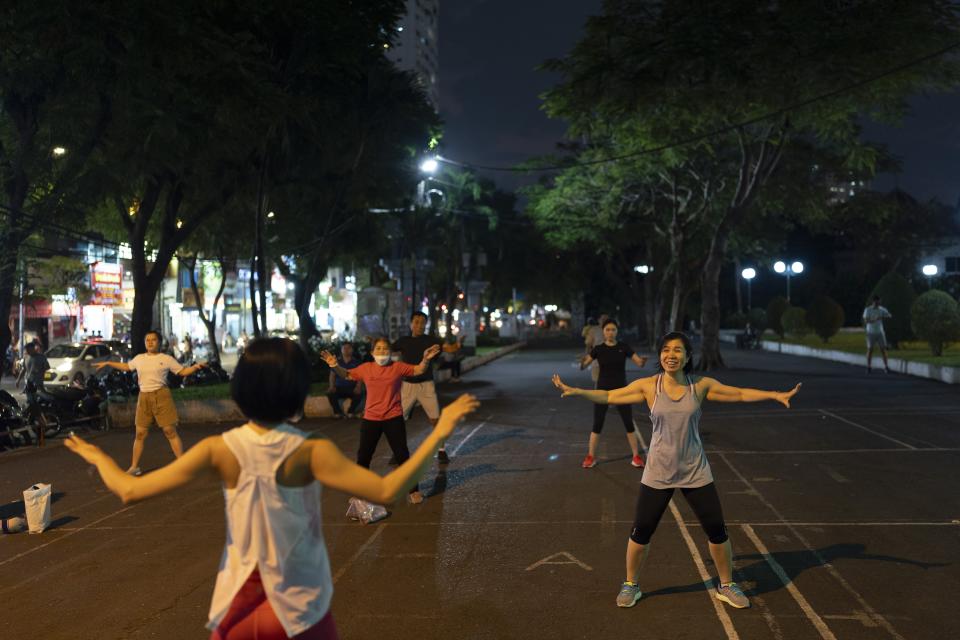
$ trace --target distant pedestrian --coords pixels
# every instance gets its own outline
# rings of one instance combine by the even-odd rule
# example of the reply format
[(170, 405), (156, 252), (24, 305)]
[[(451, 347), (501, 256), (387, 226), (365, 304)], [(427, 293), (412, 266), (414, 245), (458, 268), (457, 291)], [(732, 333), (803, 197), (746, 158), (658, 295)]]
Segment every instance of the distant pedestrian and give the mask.
[(192, 338), (189, 334), (185, 334), (182, 343), (182, 355), (181, 362), (189, 364), (193, 359), (194, 346)]
[[(363, 383), (366, 388), (366, 404), (360, 428), (360, 442), (357, 455), (357, 464), (368, 469), (381, 436), (386, 437), (397, 464), (403, 464), (409, 457), (406, 429), (401, 399), (401, 386), (407, 377), (420, 375), (427, 371), (432, 359), (441, 351), (438, 345), (431, 346), (421, 353), (421, 359), (416, 366), (401, 362), (392, 362), (390, 343), (385, 337), (374, 341), (373, 354), (374, 362), (362, 364), (348, 371), (340, 366), (335, 356), (325, 351), (321, 352), (321, 357), (338, 376)], [(410, 489), (410, 502), (418, 505), (424, 500), (415, 483)]]
[[(340, 402), (343, 398), (351, 400), (349, 417), (361, 417), (363, 413), (363, 401), (364, 387), (362, 383), (337, 376), (335, 372), (331, 369), (327, 396), (335, 415), (341, 418), (348, 417), (342, 408)], [(361, 361), (356, 357), (352, 343), (344, 342), (341, 346), (341, 357), (338, 361), (340, 367), (348, 371), (360, 365)]]
[(43, 351), (37, 344), (32, 343), (27, 345), (27, 354), (24, 366), (25, 371), (24, 373), (26, 384), (33, 383), (36, 390), (40, 391), (44, 390), (44, 377), (46, 372), (50, 369), (50, 365)]
[(461, 382), (461, 364), (462, 358), (461, 354), (464, 335), (454, 336), (451, 332), (443, 342), (441, 360), (438, 369), (449, 369), (451, 372), (450, 382), (457, 383)]
[[(335, 640), (338, 636), (330, 609), (333, 592), (333, 580), (322, 526), (321, 491), (325, 485), (377, 503), (392, 503), (417, 482), (430, 464), (434, 451), (450, 436), (455, 426), (479, 406), (477, 399), (465, 394), (445, 408), (437, 425), (407, 462), (383, 478), (349, 461), (330, 440), (320, 434), (301, 431), (288, 423), (302, 414), (310, 383), (310, 364), (297, 343), (277, 337), (251, 341), (231, 380), (231, 396), (248, 420), (244, 425), (200, 441), (181, 457), (156, 472), (137, 478), (123, 473), (110, 456), (91, 443), (72, 435), (64, 445), (96, 468), (108, 489), (128, 504), (169, 492), (211, 471), (220, 477), (224, 491), (227, 533), (206, 626), (212, 631), (211, 640), (302, 638), (320, 640)], [(383, 345), (389, 359), (388, 344)]]
[(126, 472), (132, 475), (140, 475), (141, 471), (139, 464), (150, 427), (155, 423), (159, 426), (167, 438), (175, 457), (180, 458), (183, 454), (182, 442), (177, 432), (179, 419), (176, 407), (166, 379), (168, 372), (185, 378), (208, 365), (200, 363), (185, 368), (172, 356), (160, 352), (161, 334), (156, 331), (148, 331), (144, 339), (146, 353), (139, 354), (126, 363), (109, 361), (93, 364), (98, 370), (107, 367), (123, 371), (133, 371), (137, 373), (139, 389), (135, 418), (135, 438), (133, 446), (131, 465)]
[[(596, 361), (599, 371), (596, 388), (604, 390), (618, 389), (626, 385), (626, 362), (628, 358), (640, 368), (645, 366), (647, 358), (636, 354), (628, 344), (617, 340), (618, 324), (614, 319), (607, 319), (603, 327), (604, 341), (592, 349), (581, 361), (581, 370)], [(584, 469), (596, 466), (596, 450), (609, 405), (605, 404), (595, 404), (594, 409), (593, 425), (588, 444), (588, 452), (581, 465)], [(632, 416), (631, 405), (625, 404), (616, 407), (624, 426), (628, 443), (632, 453), (631, 465), (638, 468), (645, 466), (639, 451), (638, 434), (635, 429)]]
[(553, 375), (553, 384), (562, 391), (562, 397), (581, 396), (597, 404), (625, 405), (646, 402), (650, 408), (653, 433), (641, 484), (634, 523), (628, 543), (626, 558), (626, 576), (616, 600), (618, 607), (632, 607), (642, 596), (637, 580), (648, 552), (650, 540), (676, 489), (680, 489), (709, 539), (709, 550), (720, 577), (714, 596), (736, 608), (750, 607), (749, 599), (733, 580), (733, 555), (712, 473), (700, 438), (699, 427), (702, 403), (706, 400), (721, 402), (752, 402), (774, 400), (789, 408), (791, 398), (800, 390), (800, 383), (787, 393), (727, 386), (712, 378), (691, 376), (692, 362), (692, 346), (689, 338), (681, 332), (671, 332), (662, 337), (657, 346), (660, 374), (639, 379), (622, 388), (613, 390), (589, 390), (574, 388), (563, 383), (558, 375)]
[[(599, 321), (595, 324), (591, 325), (585, 339), (585, 353), (588, 354), (598, 345), (602, 344), (604, 340), (603, 328), (610, 316), (604, 313), (599, 316)], [(591, 377), (595, 385), (598, 381), (599, 377), (599, 363), (593, 363), (591, 366)]]
[[(430, 423), (435, 426), (440, 410), (433, 375), (432, 362), (428, 362), (426, 370), (418, 374), (405, 377), (401, 389), (402, 408), (404, 419), (408, 421), (417, 403), (422, 407)], [(391, 351), (399, 354), (401, 361), (411, 365), (420, 362), (421, 356), (426, 350), (436, 346), (438, 353), (443, 345), (439, 338), (425, 334), (427, 315), (417, 310), (411, 316), (410, 325), (411, 335), (399, 338), (391, 347)], [(441, 447), (437, 455), (438, 462), (442, 464), (450, 463), (445, 447)]]
[(863, 313), (863, 319), (867, 349), (867, 374), (872, 372), (871, 364), (874, 348), (879, 348), (883, 358), (885, 372), (889, 374), (887, 347), (883, 323), (884, 318), (892, 318), (890, 312), (880, 304), (881, 300), (880, 296), (875, 295), (872, 300), (872, 304), (866, 307)]

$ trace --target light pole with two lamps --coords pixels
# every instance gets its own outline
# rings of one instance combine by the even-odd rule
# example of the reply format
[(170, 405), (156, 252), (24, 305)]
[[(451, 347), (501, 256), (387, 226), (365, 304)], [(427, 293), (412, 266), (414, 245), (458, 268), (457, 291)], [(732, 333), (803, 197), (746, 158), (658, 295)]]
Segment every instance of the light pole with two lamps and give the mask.
[(774, 265), (774, 269), (777, 273), (786, 275), (786, 298), (789, 303), (791, 298), (790, 289), (790, 281), (791, 275), (798, 275), (802, 273), (804, 269), (803, 263), (799, 261), (795, 261), (788, 265), (782, 261), (777, 261)]

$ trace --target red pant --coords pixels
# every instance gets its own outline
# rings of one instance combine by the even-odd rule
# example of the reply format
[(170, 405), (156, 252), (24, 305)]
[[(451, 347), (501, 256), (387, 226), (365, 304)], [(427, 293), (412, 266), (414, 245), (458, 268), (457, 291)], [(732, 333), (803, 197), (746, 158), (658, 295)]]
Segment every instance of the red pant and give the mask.
[[(217, 628), (211, 635), (210, 640), (286, 640), (288, 637), (268, 602), (261, 581), (258, 570), (254, 570), (235, 597), (227, 613)], [(338, 634), (330, 612), (315, 625), (295, 636), (295, 640), (338, 640)]]

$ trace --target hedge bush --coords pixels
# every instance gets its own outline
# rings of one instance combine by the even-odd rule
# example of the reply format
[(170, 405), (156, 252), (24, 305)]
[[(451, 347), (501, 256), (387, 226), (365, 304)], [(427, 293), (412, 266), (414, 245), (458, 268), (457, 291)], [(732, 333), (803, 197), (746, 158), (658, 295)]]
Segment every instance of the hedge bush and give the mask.
[(807, 312), (803, 308), (791, 306), (786, 309), (783, 313), (780, 321), (785, 333), (798, 337), (802, 337), (809, 333), (809, 325), (807, 321)]
[(827, 344), (830, 338), (834, 336), (844, 324), (845, 314), (841, 305), (828, 296), (818, 296), (811, 304), (806, 313), (806, 322), (821, 339)]
[(881, 297), (881, 305), (888, 309), (892, 317), (884, 320), (885, 335), (892, 348), (897, 348), (900, 342), (914, 337), (911, 325), (911, 311), (916, 295), (910, 282), (900, 274), (892, 272), (882, 277), (874, 288), (864, 306), (871, 305), (874, 294)]
[(919, 339), (926, 341), (929, 345), (933, 356), (941, 356), (945, 347), (950, 343), (960, 340), (960, 312), (957, 301), (944, 291), (936, 290), (930, 290), (917, 297), (912, 306), (910, 314), (913, 331)]
[(785, 331), (781, 321), (784, 312), (791, 306), (785, 297), (780, 296), (776, 296), (767, 304), (766, 314), (767, 326), (770, 328), (783, 339)]
[(749, 311), (748, 320), (752, 328), (758, 335), (762, 335), (768, 326), (767, 321), (767, 312), (761, 308), (753, 308)]
[(747, 317), (744, 313), (734, 312), (728, 315), (724, 323), (724, 327), (730, 329), (736, 329), (740, 330), (744, 329), (747, 322)]

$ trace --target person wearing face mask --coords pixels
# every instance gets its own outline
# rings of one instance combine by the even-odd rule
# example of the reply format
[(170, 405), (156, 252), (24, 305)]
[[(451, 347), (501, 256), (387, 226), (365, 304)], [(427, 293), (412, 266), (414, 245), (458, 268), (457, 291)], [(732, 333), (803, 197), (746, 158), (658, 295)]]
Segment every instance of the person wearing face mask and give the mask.
[(566, 396), (581, 396), (597, 404), (629, 405), (645, 402), (649, 405), (653, 431), (626, 556), (626, 576), (616, 600), (618, 607), (632, 607), (642, 596), (637, 580), (649, 549), (650, 540), (676, 489), (680, 489), (709, 539), (709, 550), (719, 575), (715, 597), (736, 608), (750, 607), (749, 599), (733, 579), (733, 555), (712, 473), (699, 434), (701, 406), (705, 400), (720, 402), (755, 402), (772, 399), (789, 408), (791, 399), (801, 388), (799, 383), (790, 391), (780, 392), (727, 386), (712, 378), (692, 375), (692, 346), (689, 338), (681, 332), (671, 332), (662, 337), (657, 346), (660, 374), (639, 379), (621, 388), (610, 390), (587, 390), (567, 386), (555, 373), (552, 382)]
[[(421, 360), (416, 366), (402, 362), (392, 362), (390, 344), (386, 338), (379, 338), (374, 343), (372, 354), (375, 362), (367, 362), (349, 370), (344, 369), (333, 354), (326, 351), (321, 352), (321, 356), (334, 373), (340, 377), (363, 383), (367, 389), (366, 403), (360, 428), (361, 432), (357, 458), (358, 465), (368, 469), (381, 436), (385, 436), (398, 464), (402, 465), (410, 456), (407, 443), (406, 430), (401, 401), (400, 389), (404, 378), (423, 374), (440, 351), (440, 346), (434, 345), (423, 351)], [(415, 484), (410, 490), (409, 499), (412, 504), (420, 504), (424, 499)]]

